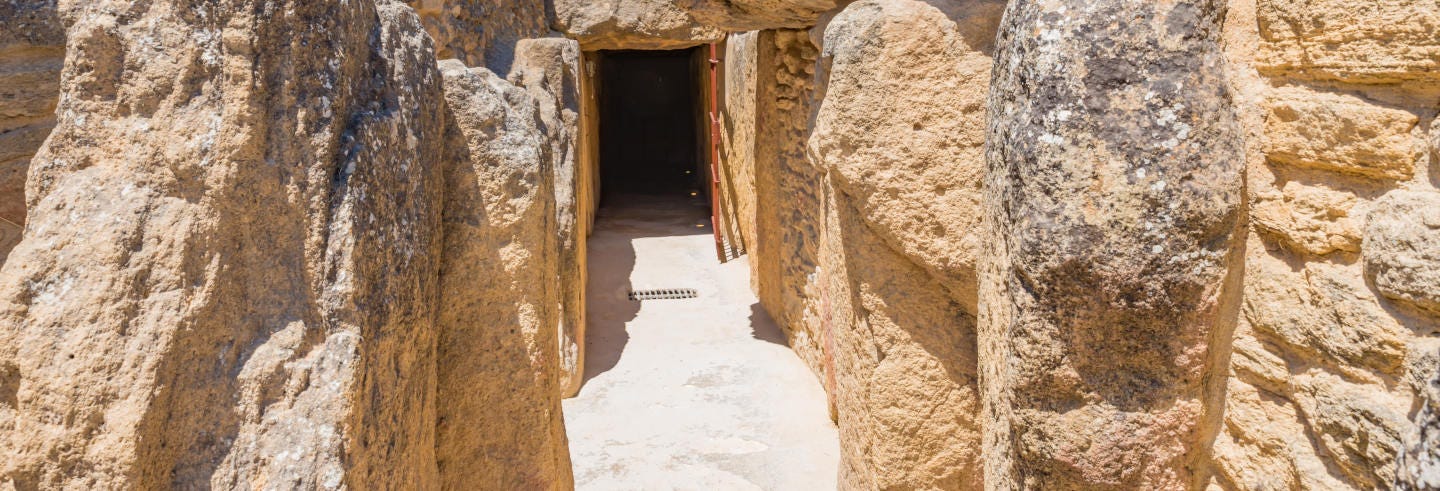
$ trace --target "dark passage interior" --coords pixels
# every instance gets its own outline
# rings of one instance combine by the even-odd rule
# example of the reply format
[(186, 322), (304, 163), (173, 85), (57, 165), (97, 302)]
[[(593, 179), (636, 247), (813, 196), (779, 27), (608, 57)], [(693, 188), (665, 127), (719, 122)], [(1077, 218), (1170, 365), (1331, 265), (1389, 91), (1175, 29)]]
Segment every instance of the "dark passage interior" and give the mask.
[(688, 195), (700, 192), (703, 155), (701, 84), (696, 62), (697, 49), (669, 51), (605, 51), (600, 66), (599, 116), (600, 166), (602, 201), (612, 201), (619, 195)]

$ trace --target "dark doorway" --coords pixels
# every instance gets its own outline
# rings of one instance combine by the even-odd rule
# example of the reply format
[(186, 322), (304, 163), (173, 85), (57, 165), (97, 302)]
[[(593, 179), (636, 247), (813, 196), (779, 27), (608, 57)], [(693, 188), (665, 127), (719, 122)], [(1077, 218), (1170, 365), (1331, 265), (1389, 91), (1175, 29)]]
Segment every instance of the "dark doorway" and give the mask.
[(699, 191), (702, 155), (699, 116), (701, 109), (700, 86), (694, 61), (696, 53), (694, 49), (673, 51), (605, 51), (601, 65), (600, 118), (600, 169), (603, 198), (608, 201), (619, 195), (673, 195), (688, 196)]

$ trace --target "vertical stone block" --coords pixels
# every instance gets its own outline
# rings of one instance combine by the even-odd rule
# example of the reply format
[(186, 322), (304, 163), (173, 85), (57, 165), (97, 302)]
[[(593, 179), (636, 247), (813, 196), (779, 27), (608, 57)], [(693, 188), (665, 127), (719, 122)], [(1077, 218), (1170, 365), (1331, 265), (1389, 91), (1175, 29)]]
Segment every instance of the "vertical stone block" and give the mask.
[(1010, 3), (1000, 30), (989, 106), (988, 169), (984, 204), (988, 235), (981, 268), (980, 321), (981, 374), (987, 417), (985, 440), (986, 482), (992, 489), (1071, 488), (1102, 489), (1182, 489), (1202, 486), (1207, 474), (1209, 441), (1217, 430), (1228, 347), (1237, 307), (1233, 294), (1243, 163), (1242, 148), (1225, 77), (1219, 34), (1225, 4), (1214, 0), (1147, 1), (1141, 0), (1021, 0)]

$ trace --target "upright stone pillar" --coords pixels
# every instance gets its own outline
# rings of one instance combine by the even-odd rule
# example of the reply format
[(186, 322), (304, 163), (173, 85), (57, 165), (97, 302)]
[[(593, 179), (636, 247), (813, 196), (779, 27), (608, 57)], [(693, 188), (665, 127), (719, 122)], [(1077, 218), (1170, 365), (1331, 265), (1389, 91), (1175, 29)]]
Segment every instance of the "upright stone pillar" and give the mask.
[(1017, 0), (1010, 3), (998, 37), (990, 105), (985, 206), (987, 240), (981, 267), (980, 351), (987, 426), (985, 430), (986, 484), (991, 489), (1184, 489), (1205, 485), (1208, 442), (1215, 432), (1235, 310), (1232, 285), (1242, 187), (1242, 146), (1225, 77), (1220, 37), (1225, 2), (1213, 0)]

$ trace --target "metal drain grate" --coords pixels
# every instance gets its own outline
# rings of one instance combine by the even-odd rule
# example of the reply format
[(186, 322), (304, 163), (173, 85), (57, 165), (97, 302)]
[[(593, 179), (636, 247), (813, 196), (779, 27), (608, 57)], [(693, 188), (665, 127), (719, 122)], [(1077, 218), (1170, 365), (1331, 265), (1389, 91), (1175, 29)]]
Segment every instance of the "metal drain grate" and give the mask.
[(668, 299), (679, 299), (698, 298), (698, 293), (693, 289), (654, 289), (650, 290), (629, 291), (628, 298), (633, 301)]

